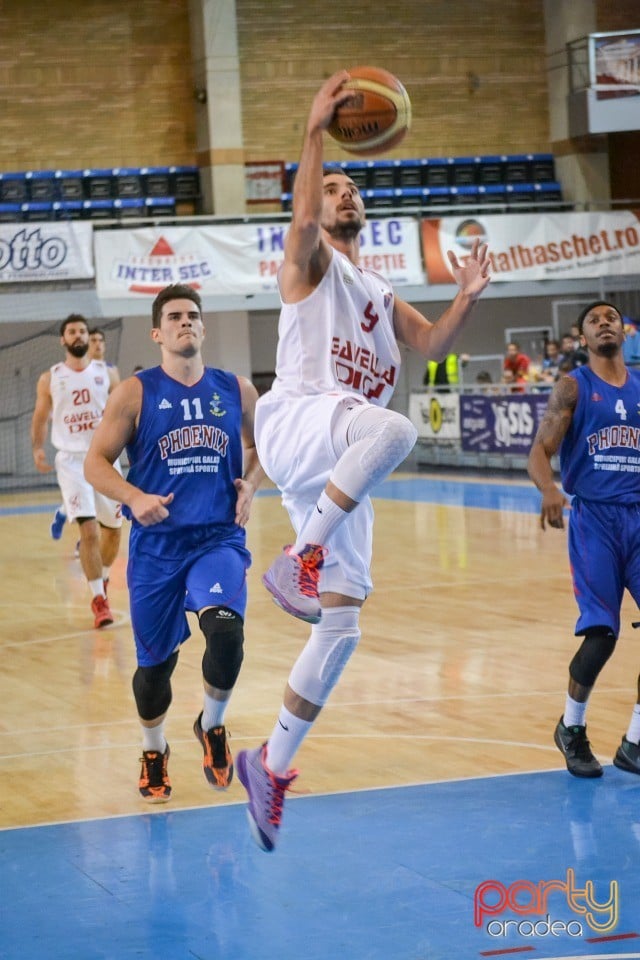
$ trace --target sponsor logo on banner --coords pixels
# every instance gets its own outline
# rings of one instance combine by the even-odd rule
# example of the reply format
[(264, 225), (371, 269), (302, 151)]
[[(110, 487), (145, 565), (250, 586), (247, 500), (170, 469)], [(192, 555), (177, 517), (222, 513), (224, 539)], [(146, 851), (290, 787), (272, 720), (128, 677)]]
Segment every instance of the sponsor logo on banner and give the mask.
[(54, 222), (35, 225), (13, 224), (0, 224), (0, 282), (29, 282), (43, 280), (90, 278), (94, 276), (91, 251), (92, 228), (90, 224)]
[(426, 393), (412, 393), (409, 398), (409, 417), (416, 428), (421, 439), (440, 442), (445, 441), (460, 441), (460, 431), (459, 396), (455, 394), (433, 394)]
[(548, 395), (509, 395), (498, 398), (474, 395), (460, 397), (462, 447), (463, 451), (496, 452), (519, 454), (528, 454), (548, 402)]
[(493, 215), (477, 218), (450, 217), (422, 221), (422, 241), (428, 282), (432, 284), (452, 284), (453, 277), (447, 254), (450, 249), (463, 261), (476, 238), (489, 244), (490, 268), (494, 281), (512, 281), (591, 278), (612, 275), (631, 275), (640, 272), (640, 211), (627, 210), (614, 212), (576, 213), (553, 213)]
[[(251, 296), (266, 292), (277, 293), (277, 274), (284, 257), (284, 245), (288, 223), (231, 224), (222, 226), (147, 228), (124, 231), (95, 231), (95, 249), (97, 286), (99, 297), (153, 296), (166, 285), (177, 282), (189, 284), (206, 295), (228, 295)], [(392, 284), (423, 284), (424, 280), (420, 249), (418, 221), (410, 218), (398, 218), (393, 220), (367, 222), (361, 236), (362, 250), (360, 266), (379, 272)]]
[(129, 293), (155, 295), (170, 284), (179, 283), (187, 285), (197, 290), (201, 289), (204, 281), (215, 275), (210, 251), (201, 251), (194, 247), (177, 253), (163, 234), (153, 244), (147, 254), (126, 254), (121, 258), (116, 258), (112, 264), (112, 278), (118, 283), (122, 283)]

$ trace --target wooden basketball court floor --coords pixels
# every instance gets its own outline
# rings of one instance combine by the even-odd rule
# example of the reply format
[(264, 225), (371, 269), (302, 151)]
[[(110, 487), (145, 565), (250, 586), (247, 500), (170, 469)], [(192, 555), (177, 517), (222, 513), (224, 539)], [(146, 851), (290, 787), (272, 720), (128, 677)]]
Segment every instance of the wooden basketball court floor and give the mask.
[[(67, 527), (59, 543), (48, 536), (56, 492), (5, 494), (0, 499), (1, 680), (0, 717), (0, 957), (10, 960), (120, 958), (314, 960), (337, 957), (378, 960), (447, 960), (525, 954), (535, 957), (640, 957), (640, 780), (610, 765), (634, 702), (639, 659), (631, 621), (639, 618), (629, 598), (624, 599), (622, 635), (593, 695), (588, 718), (591, 741), (606, 770), (601, 781), (580, 781), (569, 776), (551, 738), (564, 700), (576, 612), (569, 581), (565, 533), (538, 529), (539, 496), (527, 480), (439, 474), (398, 474), (375, 490), (374, 592), (363, 609), (361, 644), (297, 759), (299, 794), (287, 798), (279, 847), (269, 856), (253, 845), (246, 822), (244, 790), (236, 781), (225, 795), (211, 791), (201, 772), (201, 750), (190, 729), (201, 705), (199, 634), (185, 644), (174, 678), (174, 698), (167, 725), (173, 795), (170, 804), (149, 809), (137, 795), (140, 739), (130, 684), (134, 663), (125, 581), (126, 535), (109, 587), (117, 622), (103, 631), (92, 630), (88, 591), (73, 553), (76, 530)], [(264, 741), (273, 726), (290, 666), (308, 629), (273, 606), (259, 578), (291, 532), (276, 491), (266, 489), (256, 498), (248, 538), (253, 553), (244, 664), (226, 719), (235, 751)]]

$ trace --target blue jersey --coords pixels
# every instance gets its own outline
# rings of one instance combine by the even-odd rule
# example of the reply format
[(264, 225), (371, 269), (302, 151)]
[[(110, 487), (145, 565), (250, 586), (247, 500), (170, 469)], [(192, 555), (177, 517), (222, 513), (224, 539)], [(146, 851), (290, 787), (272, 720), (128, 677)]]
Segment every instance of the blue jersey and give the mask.
[(145, 492), (163, 495), (174, 493), (174, 498), (169, 507), (169, 517), (159, 524), (142, 528), (133, 517), (134, 528), (146, 534), (161, 534), (208, 525), (234, 524), (237, 494), (233, 481), (242, 476), (242, 448), (241, 431), (242, 409), (240, 389), (236, 376), (220, 370), (206, 367), (202, 377), (195, 385), (186, 386), (171, 378), (159, 366), (136, 373), (142, 385), (143, 395), (137, 433), (127, 448), (130, 467), (127, 480)]
[(559, 450), (563, 490), (584, 500), (624, 504), (640, 504), (640, 372), (629, 370), (627, 380), (622, 387), (613, 386), (600, 378), (587, 366), (582, 366), (569, 373), (578, 383), (578, 398), (572, 421)]

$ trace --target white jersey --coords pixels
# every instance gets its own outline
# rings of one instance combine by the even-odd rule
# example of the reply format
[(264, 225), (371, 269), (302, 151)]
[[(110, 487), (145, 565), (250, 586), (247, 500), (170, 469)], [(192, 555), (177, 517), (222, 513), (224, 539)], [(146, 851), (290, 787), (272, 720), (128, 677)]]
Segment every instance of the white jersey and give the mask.
[(401, 358), (393, 326), (394, 293), (390, 284), (378, 274), (357, 267), (345, 256), (334, 249), (328, 270), (315, 290), (300, 303), (282, 303), (279, 324), (275, 380), (271, 392), (273, 397), (281, 398), (315, 394), (337, 393), (361, 396), (372, 403), (382, 406), (388, 405), (398, 380)]
[(107, 364), (102, 361), (92, 360), (85, 369), (78, 371), (72, 370), (66, 363), (61, 362), (51, 367), (50, 391), (52, 400), (52, 426), (51, 437), (54, 447), (61, 452), (86, 453), (89, 448), (93, 432), (102, 418), (110, 387), (110, 382)]

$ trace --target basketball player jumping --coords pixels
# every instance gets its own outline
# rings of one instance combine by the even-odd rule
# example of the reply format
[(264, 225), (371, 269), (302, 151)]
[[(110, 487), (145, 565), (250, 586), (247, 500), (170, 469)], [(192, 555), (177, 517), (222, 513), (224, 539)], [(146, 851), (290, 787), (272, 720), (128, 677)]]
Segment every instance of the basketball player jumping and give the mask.
[[(640, 453), (638, 439), (640, 428), (640, 372), (627, 368), (623, 359), (624, 321), (615, 305), (596, 301), (583, 310), (577, 322), (589, 362), (558, 379), (531, 449), (528, 467), (531, 478), (542, 494), (541, 527), (564, 528), (563, 511), (568, 501), (555, 482), (550, 458), (559, 450), (563, 491), (573, 496), (568, 535), (569, 557), (579, 614), (574, 635), (584, 638), (569, 666), (569, 681), (564, 712), (555, 729), (554, 739), (572, 775), (587, 778), (601, 777), (603, 769), (590, 748), (585, 721), (588, 700), (599, 674), (615, 648), (620, 629), (621, 606), (625, 587), (640, 606)], [(628, 728), (613, 759), (615, 766), (640, 775), (640, 676), (637, 701)]]
[(106, 597), (106, 582), (119, 548), (121, 523), (120, 504), (96, 493), (84, 477), (83, 466), (93, 433), (102, 417), (108, 394), (118, 381), (117, 375), (103, 361), (91, 359), (89, 355), (89, 332), (86, 319), (82, 315), (72, 314), (64, 320), (60, 328), (61, 342), (65, 350), (65, 359), (42, 374), (38, 380), (36, 402), (31, 425), (31, 436), (35, 467), (43, 474), (54, 469), (47, 461), (44, 445), (50, 417), (52, 422), (51, 439), (56, 450), (55, 468), (64, 503), (64, 514), (70, 521), (77, 520), (80, 529), (79, 552), (80, 562), (93, 594), (92, 605), (95, 627), (104, 627), (114, 621)]
[(322, 85), (312, 104), (293, 192), (293, 213), (278, 281), (282, 303), (274, 387), (257, 402), (256, 438), (260, 459), (268, 475), (278, 486), (296, 532), (295, 543), (283, 551), (262, 579), (276, 602), (287, 612), (312, 624), (310, 636), (290, 674), (278, 720), (267, 743), (237, 755), (238, 774), (249, 795), (249, 821), (255, 841), (263, 850), (273, 850), (280, 825), (284, 795), (297, 774), (290, 763), (315, 721), (359, 640), (359, 611), (372, 587), (370, 575), (373, 511), (368, 492), (400, 464), (413, 448), (417, 432), (408, 418), (386, 409), (398, 379), (401, 357), (398, 341), (411, 347), (429, 359), (443, 360), (489, 282), (487, 248), (476, 243), (463, 263), (449, 252), (452, 274), (460, 290), (436, 324), (396, 296), (385, 278), (358, 267), (359, 237), (365, 218), (363, 201), (354, 182), (340, 169), (323, 171), (323, 138), (337, 107), (351, 95), (342, 87), (350, 74), (340, 70)]

